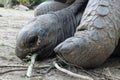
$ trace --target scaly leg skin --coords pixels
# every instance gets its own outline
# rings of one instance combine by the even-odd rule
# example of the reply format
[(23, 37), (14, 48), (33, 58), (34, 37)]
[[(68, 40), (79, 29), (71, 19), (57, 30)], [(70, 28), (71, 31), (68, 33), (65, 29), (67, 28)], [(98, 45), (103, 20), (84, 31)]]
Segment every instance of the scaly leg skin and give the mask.
[(83, 17), (81, 23), (77, 28), (77, 30), (73, 37), (67, 39), (63, 42), (60, 44), (54, 49), (56, 53), (66, 61), (69, 63), (74, 65), (78, 67), (89, 68), (93, 68), (98, 66), (102, 64), (113, 52), (118, 43), (120, 36), (120, 0), (89, 0), (89, 2), (85, 11), (83, 15)]

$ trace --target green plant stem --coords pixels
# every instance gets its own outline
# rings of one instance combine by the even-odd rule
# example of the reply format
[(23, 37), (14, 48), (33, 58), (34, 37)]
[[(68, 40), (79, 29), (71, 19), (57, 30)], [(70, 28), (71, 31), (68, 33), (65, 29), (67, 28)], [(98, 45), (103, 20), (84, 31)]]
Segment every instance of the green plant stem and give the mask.
[(31, 58), (31, 62), (28, 68), (26, 75), (29, 79), (30, 78), (32, 74), (32, 70), (35, 62), (35, 60), (37, 56), (37, 54), (33, 54)]

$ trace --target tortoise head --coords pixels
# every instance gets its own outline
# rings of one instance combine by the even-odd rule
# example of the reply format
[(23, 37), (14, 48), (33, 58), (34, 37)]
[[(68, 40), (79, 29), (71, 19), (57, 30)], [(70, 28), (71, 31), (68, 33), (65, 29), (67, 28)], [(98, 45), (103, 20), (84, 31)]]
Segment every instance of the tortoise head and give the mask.
[(15, 51), (17, 56), (21, 59), (23, 59), (21, 60), (25, 59), (26, 56), (33, 53), (36, 53), (40, 55), (41, 58), (42, 56), (42, 58), (49, 55), (51, 52), (52, 49), (53, 51), (54, 36), (51, 34), (55, 33), (51, 30), (49, 30), (50, 28), (48, 26), (46, 27), (43, 22), (37, 22), (36, 20), (31, 22), (30, 22), (22, 28), (22, 30), (18, 33), (16, 41), (16, 47)]

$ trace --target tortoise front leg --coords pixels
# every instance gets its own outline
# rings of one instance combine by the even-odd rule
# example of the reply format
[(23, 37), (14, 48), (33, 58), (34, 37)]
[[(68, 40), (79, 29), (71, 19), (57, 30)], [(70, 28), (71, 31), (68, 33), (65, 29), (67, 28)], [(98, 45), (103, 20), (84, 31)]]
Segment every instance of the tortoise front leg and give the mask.
[(65, 41), (60, 44), (54, 49), (57, 54), (69, 63), (74, 65), (78, 67), (91, 68), (96, 67), (102, 64), (113, 52), (118, 43), (120, 36), (120, 0), (89, 0), (89, 2), (86, 9), (82, 19), (81, 23), (77, 28), (77, 30), (74, 36), (65, 40)]

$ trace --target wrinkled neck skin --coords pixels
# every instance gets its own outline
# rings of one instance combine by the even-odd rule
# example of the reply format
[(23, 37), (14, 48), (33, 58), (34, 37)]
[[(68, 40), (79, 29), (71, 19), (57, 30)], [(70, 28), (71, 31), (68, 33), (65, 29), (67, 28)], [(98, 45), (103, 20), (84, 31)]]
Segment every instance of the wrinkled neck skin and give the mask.
[(66, 10), (71, 10), (74, 14), (78, 14), (80, 11), (81, 10), (85, 9), (86, 6), (89, 0), (75, 0), (75, 2), (73, 4), (66, 8)]
[[(67, 8), (59, 11), (48, 14), (43, 15), (39, 16), (36, 18), (32, 20), (25, 26), (24, 27), (19, 33), (17, 37), (16, 48), (16, 52), (18, 57), (22, 59), (23, 59), (28, 55), (31, 53), (35, 53), (39, 54), (40, 57), (38, 58), (42, 59), (46, 58), (51, 55), (51, 54), (56, 46), (57, 45), (61, 42), (65, 40), (67, 38), (73, 36), (74, 32), (76, 31), (76, 27), (79, 25), (81, 18), (82, 13), (76, 13), (78, 12), (73, 10), (75, 9), (77, 10), (82, 7), (73, 5), (74, 7), (74, 8)], [(80, 16), (79, 17), (79, 18), (76, 17)]]

